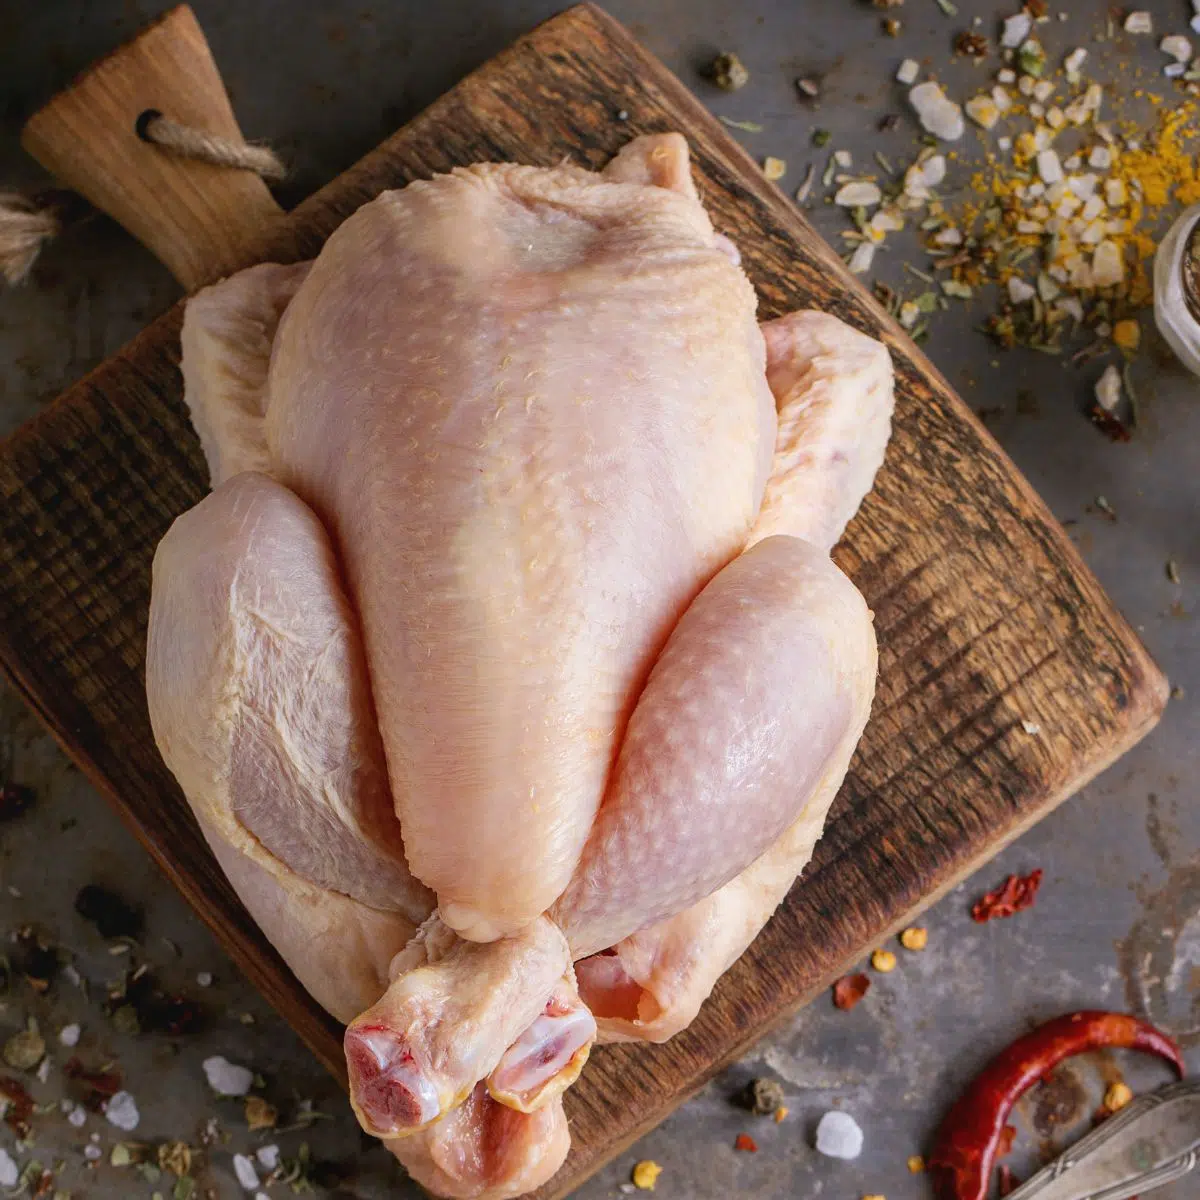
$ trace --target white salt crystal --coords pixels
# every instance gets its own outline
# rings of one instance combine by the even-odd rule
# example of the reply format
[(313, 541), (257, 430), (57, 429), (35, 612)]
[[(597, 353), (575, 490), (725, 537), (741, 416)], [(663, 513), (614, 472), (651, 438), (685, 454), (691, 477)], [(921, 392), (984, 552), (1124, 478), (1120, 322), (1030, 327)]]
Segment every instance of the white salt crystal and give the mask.
[(871, 228), (881, 233), (897, 231), (904, 229), (904, 218), (895, 208), (887, 207), (879, 210), (874, 214), (869, 224)]
[(864, 241), (857, 246), (849, 261), (849, 270), (855, 274), (864, 274), (871, 268), (876, 248), (875, 244), (869, 241)]
[(882, 198), (881, 190), (875, 183), (868, 181), (855, 181), (846, 184), (839, 189), (834, 198), (836, 204), (843, 207), (870, 207), (878, 204)]
[(992, 129), (999, 119), (1000, 111), (993, 99), (989, 96), (977, 95), (968, 100), (965, 106), (966, 114), (984, 129)]
[(1065, 116), (1060, 108), (1056, 106), (1050, 108), (1046, 114), (1047, 123), (1055, 130), (1062, 128), (1066, 122)]
[(1086, 245), (1097, 245), (1106, 238), (1107, 232), (1105, 221), (1093, 220), (1085, 229), (1080, 236), (1080, 241)]
[(1097, 404), (1105, 411), (1109, 413), (1115, 413), (1121, 401), (1122, 384), (1120, 372), (1114, 365), (1109, 365), (1105, 370), (1095, 385), (1095, 393)]
[(102, 1150), (98, 1145), (90, 1144), (84, 1148), (84, 1158), (90, 1161), (98, 1161), (102, 1156)]
[(18, 1183), (20, 1175), (17, 1165), (7, 1150), (0, 1148), (0, 1186), (7, 1188), (13, 1187)]
[(1073, 74), (1078, 73), (1088, 55), (1088, 51), (1083, 48), (1077, 48), (1066, 57), (1064, 65), (1067, 72)]
[(225, 1058), (219, 1055), (205, 1059), (202, 1064), (205, 1075), (211, 1088), (219, 1094), (229, 1096), (242, 1096), (248, 1093), (253, 1083), (253, 1073), (245, 1067), (231, 1063)]
[(837, 166), (844, 169), (850, 168), (852, 164), (852, 156), (850, 150), (840, 149), (833, 154), (834, 161)]
[(1032, 76), (1022, 75), (1018, 83), (1018, 89), (1023, 95), (1030, 96), (1033, 94), (1035, 82)]
[(1078, 171), (1082, 166), (1082, 160), (1078, 154), (1073, 154), (1064, 161), (1064, 167), (1069, 171)]
[(1174, 62), (1163, 68), (1163, 76), (1170, 78), (1179, 78), (1184, 74), (1186, 67), (1185, 63)]
[(1057, 281), (1061, 283), (1066, 283), (1069, 278), (1069, 273), (1064, 266), (1056, 263), (1048, 268), (1048, 274)]
[(1160, 43), (1160, 50), (1179, 63), (1187, 63), (1193, 57), (1193, 49), (1190, 40), (1181, 34), (1174, 34), (1164, 37)]
[(75, 1128), (81, 1128), (86, 1122), (87, 1117), (86, 1110), (81, 1106), (74, 1106), (67, 1116), (68, 1123)]
[(1039, 102), (1032, 103), (1029, 109), (1030, 113), (1034, 118), (1039, 119), (1043, 118), (1045, 116), (1046, 112), (1044, 105)]
[(255, 1156), (259, 1163), (268, 1171), (272, 1171), (279, 1165), (280, 1157), (280, 1152), (277, 1144), (271, 1143), (257, 1149)]
[(1069, 192), (1064, 180), (1060, 180), (1044, 190), (1048, 201), (1052, 205), (1057, 206)]
[(40, 1082), (45, 1083), (48, 1081), (52, 1063), (50, 1056), (46, 1055), (41, 1061), (37, 1067), (36, 1076)]
[(1088, 159), (1088, 165), (1094, 168), (1105, 170), (1111, 166), (1112, 160), (1111, 150), (1106, 146), (1097, 145), (1090, 151)]
[(126, 1091), (118, 1091), (106, 1103), (104, 1111), (107, 1120), (116, 1127), (127, 1132), (135, 1129), (139, 1124), (140, 1116), (136, 1103), (132, 1095)]
[(920, 199), (928, 199), (931, 190), (943, 182), (946, 172), (946, 161), (943, 155), (933, 155), (912, 165), (905, 173), (904, 191), (908, 196)]
[(1032, 18), (1028, 12), (1023, 11), (1004, 20), (1001, 41), (1002, 48), (1016, 49), (1028, 38), (1032, 30), (1033, 22)]
[(1052, 149), (1041, 150), (1037, 157), (1037, 167), (1039, 175), (1043, 182), (1049, 185), (1061, 181), (1063, 177), (1063, 170), (1057, 153)]
[(1150, 13), (1146, 11), (1135, 11), (1128, 14), (1124, 23), (1124, 29), (1127, 33), (1147, 35), (1153, 33), (1153, 25)]
[(918, 322), (921, 314), (919, 306), (913, 301), (904, 301), (901, 306), (898, 315), (900, 324), (906, 329), (910, 330), (914, 328)]
[(238, 1181), (245, 1190), (252, 1191), (259, 1187), (260, 1181), (252, 1161), (248, 1156), (241, 1154), (234, 1154), (232, 1159), (234, 1171)]
[(934, 241), (938, 246), (957, 246), (963, 243), (963, 234), (959, 229), (951, 227), (943, 230), (936, 234)]
[(1103, 199), (1097, 195), (1093, 195), (1089, 197), (1084, 205), (1081, 216), (1086, 220), (1092, 220), (1101, 215), (1104, 210), (1105, 206)]
[(855, 1159), (861, 1154), (863, 1143), (863, 1131), (854, 1119), (844, 1112), (830, 1111), (823, 1116), (818, 1125), (816, 1139), (816, 1150), (827, 1156), (844, 1159)]
[(1012, 106), (1012, 99), (1009, 92), (1005, 89), (997, 85), (991, 90), (991, 98), (999, 113), (1003, 113), (1009, 111)]
[(1073, 318), (1076, 322), (1082, 322), (1084, 318), (1084, 314), (1081, 300), (1073, 295), (1059, 300), (1056, 306), (1058, 310)]
[(1060, 293), (1060, 287), (1043, 271), (1037, 277), (1037, 292), (1042, 302), (1049, 303), (1057, 298)]
[(1090, 173), (1082, 175), (1072, 175), (1066, 180), (1069, 191), (1082, 200), (1086, 200), (1095, 194), (1099, 183), (1098, 177), (1094, 174)]
[(919, 62), (910, 58), (903, 61), (897, 71), (896, 78), (899, 83), (906, 85), (914, 84), (920, 73)]
[(1101, 322), (1095, 326), (1095, 331), (1099, 337), (1106, 338), (1110, 336), (1112, 332), (1112, 326), (1107, 322)]
[(1017, 232), (1023, 234), (1039, 234), (1043, 232), (1043, 228), (1040, 223), (1026, 219), (1019, 219), (1017, 225)]
[(1023, 719), (1021, 723), (1024, 731), (1027, 735), (1036, 736), (1040, 734), (1041, 728), (1038, 723)]
[(999, 71), (997, 75), (998, 82), (1006, 85), (1010, 85), (1016, 82), (1017, 78), (1016, 73), (1007, 67)]
[(1007, 287), (1010, 299), (1014, 304), (1021, 304), (1030, 301), (1036, 293), (1034, 288), (1025, 281), (1016, 276), (1011, 276), (1007, 282)]
[(1004, 136), (997, 139), (997, 146), (1003, 153), (1012, 149), (1012, 137)]
[(1029, 215), (1035, 219), (1043, 222), (1049, 219), (1051, 215), (1051, 211), (1044, 203), (1033, 207)]
[(1036, 100), (1042, 103), (1047, 102), (1053, 94), (1054, 90), (1054, 86), (1052, 82), (1048, 80), (1040, 80), (1035, 83), (1033, 91), (1033, 95)]
[(73, 1023), (65, 1026), (60, 1030), (59, 1036), (59, 1040), (62, 1045), (69, 1047), (73, 1047), (78, 1044), (81, 1034), (81, 1026), (77, 1023)]
[(196, 977), (196, 981), (199, 987), (206, 988), (211, 986), (213, 982), (213, 975), (209, 972), (199, 972)]
[(909, 93), (909, 99), (924, 128), (939, 138), (953, 141), (962, 137), (965, 127), (961, 107), (947, 98), (939, 84), (929, 81), (913, 87)]
[(1093, 286), (1100, 287), (1113, 286), (1122, 282), (1124, 278), (1124, 267), (1120, 251), (1116, 244), (1110, 240), (1103, 240), (1096, 248), (1092, 263)]
[(1047, 190), (1044, 184), (1040, 181), (1035, 180), (1028, 185), (1027, 190), (1028, 197), (1037, 198), (1045, 195)]
[(1200, 13), (1192, 18), (1189, 24), (1191, 29), (1196, 33), (1200, 33)]
[(1053, 141), (1053, 132), (1045, 126), (1039, 126), (1035, 131), (1033, 137), (1033, 144), (1036, 152), (1040, 152), (1049, 148)]

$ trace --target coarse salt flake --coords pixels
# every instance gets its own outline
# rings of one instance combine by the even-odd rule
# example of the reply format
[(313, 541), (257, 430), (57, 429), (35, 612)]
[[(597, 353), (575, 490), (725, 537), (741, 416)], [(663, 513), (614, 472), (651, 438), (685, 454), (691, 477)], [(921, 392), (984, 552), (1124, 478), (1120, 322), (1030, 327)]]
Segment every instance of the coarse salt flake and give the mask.
[(1123, 26), (1125, 32), (1136, 35), (1150, 35), (1153, 31), (1153, 24), (1150, 12), (1140, 10), (1128, 13)]
[(1066, 123), (1066, 118), (1062, 110), (1055, 106), (1049, 109), (1046, 114), (1046, 119), (1051, 128), (1057, 130), (1062, 128)]
[(852, 153), (848, 150), (840, 149), (834, 152), (833, 158), (836, 165), (843, 169), (849, 169), (852, 165)]
[(857, 1158), (861, 1153), (864, 1139), (862, 1129), (850, 1115), (836, 1110), (825, 1113), (818, 1125), (816, 1137), (816, 1149), (823, 1155), (848, 1160)]
[(245, 1067), (231, 1063), (221, 1055), (204, 1059), (202, 1066), (207, 1080), (211, 1088), (219, 1094), (229, 1096), (243, 1096), (249, 1092), (254, 1080), (253, 1073)]
[(1122, 386), (1121, 375), (1115, 365), (1109, 365), (1105, 370), (1095, 385), (1095, 395), (1097, 404), (1107, 413), (1115, 413), (1120, 403)]
[(952, 227), (941, 230), (934, 237), (935, 244), (942, 246), (955, 246), (962, 245), (963, 241), (963, 233), (957, 228)]
[(1041, 728), (1039, 724), (1024, 718), (1021, 723), (1024, 731), (1027, 735), (1036, 736), (1040, 734)]
[(62, 1027), (59, 1033), (59, 1040), (61, 1044), (67, 1047), (73, 1047), (77, 1045), (80, 1039), (81, 1033), (81, 1026), (77, 1023), (72, 1023)]
[(965, 127), (962, 111), (959, 105), (948, 99), (940, 86), (934, 82), (930, 81), (917, 85), (909, 91), (909, 99), (923, 126), (927, 131), (944, 140), (954, 141), (962, 137)]
[(1193, 55), (1193, 48), (1189, 38), (1180, 34), (1175, 34), (1164, 37), (1160, 43), (1160, 50), (1183, 65), (1190, 61)]
[(1064, 64), (1066, 71), (1070, 74), (1077, 74), (1088, 56), (1088, 51), (1081, 47), (1071, 52), (1066, 58)]
[(1092, 274), (1093, 286), (1098, 287), (1116, 286), (1124, 280), (1124, 267), (1121, 253), (1117, 245), (1112, 240), (1104, 240), (1097, 245), (1092, 263)]
[(966, 114), (981, 127), (990, 130), (996, 125), (1000, 116), (1000, 111), (994, 100), (989, 96), (977, 95), (967, 101), (965, 107)]
[(1004, 68), (999, 71), (997, 75), (998, 82), (1006, 85), (1010, 85), (1016, 82), (1017, 77), (1015, 72), (1008, 68)]
[(843, 207), (871, 207), (879, 204), (882, 198), (881, 190), (875, 183), (868, 181), (854, 181), (844, 185), (839, 189), (834, 198), (836, 204)]
[(1003, 113), (1009, 111), (1012, 106), (1012, 99), (1010, 93), (1004, 88), (998, 85), (992, 88), (990, 95), (999, 113)]
[(1178, 62), (1173, 62), (1163, 68), (1163, 75), (1168, 78), (1179, 78), (1186, 72), (1186, 65)]
[(915, 60), (910, 58), (903, 60), (897, 71), (896, 76), (897, 81), (905, 85), (912, 85), (917, 79), (920, 72), (919, 63)]
[(140, 1114), (133, 1096), (128, 1091), (119, 1091), (107, 1100), (104, 1110), (106, 1119), (113, 1125), (126, 1132), (134, 1130), (140, 1122)]
[(1008, 136), (1002, 136), (997, 141), (997, 145), (1000, 150), (1007, 153), (1012, 147), (1012, 138)]
[(1040, 178), (1048, 185), (1061, 181), (1063, 177), (1063, 169), (1057, 153), (1052, 149), (1044, 149), (1037, 154), (1037, 167)]
[(1031, 15), (1023, 10), (1015, 15), (1004, 20), (1001, 38), (1002, 48), (1015, 49), (1022, 45), (1028, 37), (1032, 30), (1033, 22)]
[(271, 1143), (258, 1148), (255, 1153), (255, 1157), (262, 1166), (269, 1171), (273, 1171), (279, 1165), (280, 1153), (278, 1145)]
[(855, 274), (865, 274), (871, 267), (875, 255), (876, 245), (869, 241), (864, 241), (857, 246), (851, 257), (848, 265), (851, 272)]
[(1054, 91), (1054, 86), (1052, 82), (1048, 80), (1040, 80), (1034, 84), (1033, 93), (1034, 99), (1042, 103), (1046, 103), (1052, 96)]
[(1100, 216), (1104, 210), (1105, 206), (1103, 199), (1097, 195), (1093, 195), (1086, 200), (1081, 214), (1084, 219), (1090, 221)]
[(1111, 151), (1107, 146), (1097, 145), (1092, 148), (1088, 157), (1088, 165), (1096, 169), (1105, 170), (1111, 166), (1112, 162), (1112, 156)]
[(20, 1174), (17, 1165), (7, 1150), (0, 1148), (0, 1186), (7, 1188), (13, 1187), (19, 1182)]
[(1016, 276), (1011, 276), (1007, 282), (1007, 288), (1010, 299), (1014, 304), (1021, 304), (1032, 300), (1036, 293), (1034, 288), (1025, 281)]
[(234, 1154), (232, 1159), (234, 1172), (240, 1185), (248, 1191), (256, 1190), (260, 1183), (257, 1172), (252, 1161), (248, 1156), (241, 1154)]

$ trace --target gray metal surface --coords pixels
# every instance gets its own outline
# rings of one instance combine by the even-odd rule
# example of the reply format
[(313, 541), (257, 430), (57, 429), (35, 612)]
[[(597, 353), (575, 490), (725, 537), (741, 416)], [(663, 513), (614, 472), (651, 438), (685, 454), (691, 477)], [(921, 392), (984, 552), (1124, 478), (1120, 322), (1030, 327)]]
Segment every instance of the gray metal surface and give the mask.
[[(928, 348), (934, 360), (977, 410), (1073, 534), (1087, 559), (1183, 693), (1149, 740), (930, 912), (928, 950), (907, 954), (850, 1015), (821, 999), (578, 1192), (587, 1200), (614, 1195), (640, 1157), (663, 1164), (656, 1194), (666, 1197), (926, 1197), (929, 1184), (906, 1169), (906, 1158), (925, 1151), (940, 1113), (983, 1060), (1031, 1023), (1076, 1007), (1135, 1008), (1174, 1031), (1200, 1068), (1200, 808), (1195, 804), (1200, 653), (1195, 600), (1200, 582), (1200, 385), (1152, 351), (1138, 361), (1144, 422), (1132, 445), (1111, 445), (1079, 415), (1094, 376), (1025, 350), (1000, 356), (971, 328), (981, 314), (961, 305), (935, 322)], [(217, 1196), (240, 1196), (230, 1156), (273, 1140), (290, 1156), (303, 1141), (349, 1174), (317, 1195), (413, 1195), (384, 1152), (366, 1146), (336, 1089), (246, 984), (123, 828), (11, 695), (0, 696), (0, 738), (12, 777), (37, 789), (35, 808), (0, 828), (0, 935), (30, 922), (74, 953), (91, 999), (62, 978), (45, 997), (17, 982), (0, 1001), (0, 1038), (34, 1014), (49, 1033), (55, 1066), (46, 1084), (28, 1080), (39, 1102), (60, 1096), (65, 1049), (52, 1036), (68, 1020), (84, 1024), (79, 1052), (90, 1065), (116, 1060), (143, 1114), (139, 1128), (126, 1136), (94, 1115), (78, 1130), (56, 1115), (36, 1117), (37, 1146), (17, 1154), (10, 1131), (0, 1127), (0, 1144), (20, 1160), (63, 1161), (58, 1187), (91, 1197), (171, 1195), (171, 1178), (154, 1185), (106, 1160), (116, 1140), (198, 1139), (213, 1115), (229, 1137), (206, 1150), (198, 1176)], [(270, 139), (296, 167), (280, 198), (290, 205), (344, 168), (466, 72), (559, 6), (552, 0), (438, 4), (365, 0), (193, 0), (248, 135)], [(609, 7), (719, 112), (765, 126), (740, 136), (753, 152), (787, 158), (789, 191), (799, 183), (817, 125), (865, 161), (877, 149), (902, 159), (915, 144), (907, 116), (893, 134), (876, 132), (878, 117), (903, 108), (891, 78), (900, 57), (928, 58), (951, 81), (977, 68), (949, 64), (951, 38), (967, 21), (945, 17), (934, 0), (906, 0), (902, 38), (881, 38), (871, 5), (830, 0), (732, 5), (706, 0), (611, 0)], [(178, 294), (166, 272), (119, 230), (99, 218), (50, 251), (25, 289), (0, 294), (0, 433), (16, 426), (167, 306)], [(0, 0), (0, 181), (11, 186), (45, 182), (16, 145), (21, 119), (81, 68), (140, 27), (162, 5), (138, 0)], [(110, 884), (147, 908), (147, 930), (134, 957), (206, 1005), (208, 1028), (180, 1039), (118, 1033), (99, 1010), (103, 986), (127, 964), (72, 909), (75, 892), (88, 881)], [(1020, 1177), (1085, 1129), (1107, 1082), (1122, 1072), (1136, 1092), (1167, 1081), (1163, 1066), (1121, 1053), (1084, 1058), (1020, 1108), (1012, 1166)], [(213, 1053), (253, 1067), (284, 1110), (306, 1097), (333, 1117), (302, 1133), (250, 1134), (238, 1103), (211, 1097), (199, 1063)], [(977, 927), (968, 919), (970, 900), (1012, 871), (1046, 870), (1038, 906), (1010, 920)], [(850, 1164), (819, 1157), (811, 1147), (817, 1118), (833, 1105), (852, 1113), (866, 1131), (864, 1155)], [(729, 1102), (745, 1081), (765, 1073), (783, 1082), (790, 1114), (781, 1124), (750, 1116)], [(694, 69), (717, 49), (736, 49), (753, 74), (745, 90), (727, 97), (702, 81)], [(1107, 6), (1076, 0), (1053, 45), (1086, 44)], [(1148, 3), (1164, 32), (1185, 27), (1184, 0)], [(800, 104), (792, 81), (803, 72), (825, 77), (816, 109)], [(884, 252), (879, 277), (900, 284), (903, 240)], [(819, 203), (810, 215), (828, 237), (844, 227), (844, 218)], [(991, 23), (1017, 6), (958, 2)], [(1153, 82), (1162, 58), (1145, 38), (1135, 47)], [(88, 1167), (82, 1149), (95, 1132), (104, 1165)], [(1168, 1200), (1194, 1195), (1187, 1180), (1154, 1194)], [(756, 1137), (757, 1154), (733, 1150), (739, 1131)], [(1111, 502), (1116, 522), (1093, 510), (1097, 494)], [(1167, 557), (1177, 560), (1183, 584), (1166, 579)], [(200, 971), (216, 976), (210, 989), (195, 983)]]

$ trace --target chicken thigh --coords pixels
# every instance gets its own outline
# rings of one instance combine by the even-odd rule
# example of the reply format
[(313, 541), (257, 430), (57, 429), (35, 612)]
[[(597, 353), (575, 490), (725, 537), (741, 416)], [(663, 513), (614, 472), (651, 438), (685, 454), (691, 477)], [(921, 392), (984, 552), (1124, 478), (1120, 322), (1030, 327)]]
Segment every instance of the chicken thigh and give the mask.
[(824, 314), (798, 314), (758, 330), (753, 290), (698, 201), (678, 135), (637, 138), (602, 173), (486, 164), (386, 193), (351, 216), (311, 265), (251, 268), (189, 301), (183, 334), (185, 389), (217, 489), (171, 528), (155, 559), (146, 680), (155, 737), (230, 881), (306, 988), (343, 1021), (354, 1110), (426, 1186), (452, 1196), (511, 1196), (540, 1185), (567, 1153), (561, 1093), (579, 1074), (600, 1023), (608, 1036), (664, 1037), (682, 1027), (774, 909), (810, 853), (869, 711), (877, 659), (868, 608), (827, 555), (881, 462), (891, 414), (891, 366), (883, 348)]

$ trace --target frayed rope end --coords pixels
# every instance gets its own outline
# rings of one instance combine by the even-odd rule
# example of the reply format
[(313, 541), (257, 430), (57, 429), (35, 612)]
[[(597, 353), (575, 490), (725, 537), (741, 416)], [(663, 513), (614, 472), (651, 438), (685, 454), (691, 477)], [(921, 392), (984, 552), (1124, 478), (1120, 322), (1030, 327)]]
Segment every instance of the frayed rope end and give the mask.
[(33, 201), (18, 193), (0, 191), (0, 273), (9, 285), (17, 286), (28, 278), (44, 244), (57, 236), (61, 229), (61, 222), (56, 212), (50, 208), (41, 208)]

